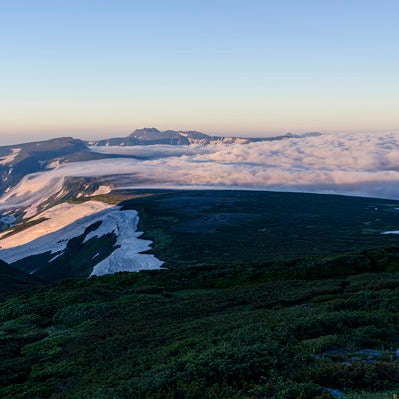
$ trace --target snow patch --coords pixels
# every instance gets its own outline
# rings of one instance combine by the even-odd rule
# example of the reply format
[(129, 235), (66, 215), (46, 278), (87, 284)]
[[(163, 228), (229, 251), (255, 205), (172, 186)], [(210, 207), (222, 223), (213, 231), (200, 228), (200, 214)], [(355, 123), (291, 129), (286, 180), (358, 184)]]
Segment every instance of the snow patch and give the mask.
[(61, 198), (66, 194), (67, 194), (67, 191), (63, 189), (64, 190), (62, 190), (58, 193), (54, 199), (57, 200)]
[(99, 276), (107, 274), (111, 274), (124, 271), (131, 272), (136, 272), (140, 270), (159, 269), (163, 263), (153, 255), (140, 253), (150, 249), (151, 241), (139, 239), (143, 232), (136, 232), (139, 219), (136, 211), (130, 210), (128, 211), (110, 213), (107, 218), (103, 219), (101, 226), (95, 231), (91, 232), (87, 235), (86, 240), (98, 236), (98, 234), (106, 234), (112, 232), (118, 236), (116, 245), (120, 246), (110, 256), (99, 263), (95, 266), (90, 276)]
[(0, 158), (0, 165), (6, 165), (14, 161), (15, 159), (21, 151), (21, 148), (12, 148), (11, 151), (11, 153), (5, 156), (1, 157)]
[(58, 160), (55, 160), (47, 164), (47, 169), (54, 169), (58, 168), (61, 164), (60, 160), (56, 159)]
[[(9, 237), (0, 240), (0, 244), (3, 248), (0, 252), (0, 259), (12, 263), (29, 256), (36, 255), (48, 252), (55, 255), (50, 261), (51, 262), (63, 254), (70, 239), (82, 235), (88, 227), (101, 222), (97, 229), (89, 232), (85, 238), (84, 242), (97, 237), (101, 237), (112, 232), (117, 237), (116, 248), (112, 254), (94, 267), (91, 275), (101, 275), (125, 271), (133, 272), (145, 269), (159, 269), (163, 263), (153, 255), (140, 253), (150, 249), (151, 241), (139, 239), (142, 233), (136, 231), (139, 219), (137, 212), (133, 210), (121, 211), (120, 207), (112, 206), (95, 201), (90, 201), (79, 205), (63, 203), (41, 213), (33, 219), (48, 218), (44, 221), (26, 230)], [(100, 255), (96, 253), (92, 259)]]
[[(55, 260), (62, 255), (63, 255), (64, 252), (62, 251), (58, 253), (57, 253), (54, 257), (49, 260), (49, 263), (53, 262)], [(66, 242), (67, 244), (67, 241)]]
[[(74, 222), (86, 216), (92, 215), (110, 207), (111, 205), (96, 201), (90, 201), (80, 204), (63, 203), (55, 206), (37, 215), (30, 220), (36, 221), (44, 218), (45, 220), (29, 228), (5, 238), (2, 238), (9, 232), (6, 232), (0, 235), (0, 248), (4, 249), (17, 247), (33, 241), (41, 237), (62, 229)], [(59, 242), (66, 239), (61, 236), (56, 240), (56, 244), (60, 244), (63, 249), (66, 245), (65, 242)], [(37, 253), (45, 252), (44, 250)]]
[(96, 191), (89, 195), (89, 197), (100, 195), (104, 195), (110, 193), (112, 190), (110, 186), (99, 186), (99, 187)]
[[(0, 209), (20, 208), (25, 207), (32, 206), (32, 204), (39, 204), (49, 197), (51, 195), (61, 190), (64, 182), (64, 176), (55, 176), (47, 172), (40, 172), (27, 175), (20, 181), (18, 185), (13, 188), (0, 198)], [(32, 212), (34, 213), (33, 207)]]

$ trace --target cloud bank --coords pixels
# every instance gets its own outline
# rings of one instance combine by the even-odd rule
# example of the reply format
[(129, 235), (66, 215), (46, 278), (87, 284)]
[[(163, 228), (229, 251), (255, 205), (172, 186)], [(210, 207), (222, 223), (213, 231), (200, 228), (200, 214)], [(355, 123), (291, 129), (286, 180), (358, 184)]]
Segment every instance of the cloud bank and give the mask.
[[(202, 186), (217, 188), (241, 188), (267, 190), (301, 191), (395, 198), (399, 198), (399, 133), (386, 133), (381, 135), (373, 134), (326, 135), (296, 139), (252, 143), (247, 145), (219, 145), (203, 147), (189, 146), (173, 150), (171, 146), (132, 147), (123, 149), (125, 155), (129, 152), (134, 155), (153, 152), (155, 159), (146, 160), (138, 164), (135, 170), (136, 176), (155, 186), (187, 186), (191, 187)], [(121, 150), (109, 148), (108, 153)]]
[(296, 191), (366, 196), (399, 199), (399, 133), (387, 133), (381, 135), (371, 134), (331, 135), (274, 141), (260, 142), (243, 145), (186, 146), (182, 147), (163, 146), (94, 148), (93, 150), (136, 157), (141, 155), (146, 158), (120, 158), (65, 164), (51, 170), (26, 176), (17, 187), (0, 199), (0, 209), (14, 205), (26, 205), (56, 192), (61, 188), (64, 178), (70, 176), (113, 176), (113, 182), (116, 186), (137, 188), (141, 187), (237, 189)]

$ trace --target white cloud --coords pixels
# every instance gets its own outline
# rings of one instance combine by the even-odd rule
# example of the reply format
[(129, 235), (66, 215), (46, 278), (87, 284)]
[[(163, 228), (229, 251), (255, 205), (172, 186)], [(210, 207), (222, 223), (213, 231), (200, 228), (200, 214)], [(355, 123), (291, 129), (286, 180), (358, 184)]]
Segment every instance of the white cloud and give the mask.
[[(134, 156), (145, 154), (148, 159), (120, 158), (65, 164), (53, 170), (27, 176), (16, 188), (0, 199), (0, 208), (31, 203), (56, 192), (66, 176), (85, 176), (120, 175), (113, 180), (116, 185), (134, 187), (197, 187), (220, 188), (243, 188), (265, 190), (299, 191), (383, 197), (399, 199), (399, 134), (387, 133), (382, 135), (370, 134), (332, 135), (252, 143), (247, 145), (186, 146), (177, 148), (168, 146), (134, 147), (118, 149), (116, 153)], [(111, 153), (116, 149), (108, 148), (106, 153)]]

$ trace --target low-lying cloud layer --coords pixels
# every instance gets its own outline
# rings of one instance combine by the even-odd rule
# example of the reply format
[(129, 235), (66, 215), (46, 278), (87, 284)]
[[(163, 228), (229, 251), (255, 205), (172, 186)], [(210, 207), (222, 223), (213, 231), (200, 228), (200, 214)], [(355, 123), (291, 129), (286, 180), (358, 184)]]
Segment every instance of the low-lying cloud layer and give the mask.
[(125, 154), (129, 151), (136, 156), (145, 152), (148, 157), (150, 150), (158, 157), (164, 149), (163, 158), (142, 161), (135, 171), (137, 175), (157, 185), (176, 185), (243, 188), (258, 189), (288, 190), (399, 198), (399, 134), (326, 135), (296, 139), (252, 143), (247, 145), (218, 145), (205, 147), (195, 146), (176, 148), (175, 152), (168, 146), (152, 146), (152, 148), (134, 147), (123, 150)]
[[(260, 142), (243, 145), (186, 146), (182, 147), (157, 146), (114, 148), (110, 147), (101, 149), (102, 152), (144, 157), (146, 159), (128, 158), (120, 158), (86, 162), (65, 164), (53, 170), (27, 176), (16, 188), (0, 199), (0, 209), (11, 205), (31, 203), (56, 192), (62, 185), (63, 179), (68, 176), (92, 176), (119, 175), (113, 179), (114, 184), (126, 187), (178, 187), (234, 188), (345, 194), (399, 199), (399, 134), (392, 134), (378, 135), (326, 135), (296, 139)], [(93, 151), (99, 150), (96, 146)]]

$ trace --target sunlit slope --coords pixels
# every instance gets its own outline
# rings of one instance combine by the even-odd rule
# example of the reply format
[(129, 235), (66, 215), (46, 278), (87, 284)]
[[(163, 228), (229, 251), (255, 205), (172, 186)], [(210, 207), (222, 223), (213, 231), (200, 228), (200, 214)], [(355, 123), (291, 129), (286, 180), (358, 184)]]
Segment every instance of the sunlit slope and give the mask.
[(104, 158), (104, 156), (89, 151), (86, 145), (83, 141), (69, 137), (64, 137), (38, 142), (26, 143), (0, 147), (0, 194), (3, 194), (7, 189), (16, 185), (25, 175), (53, 168), (60, 163), (68, 162), (85, 161)]
[(52, 207), (41, 213), (24, 225), (18, 225), (16, 230), (9, 233), (5, 232), (5, 237), (0, 239), (0, 258), (6, 261), (16, 268), (49, 281), (68, 278), (85, 277), (123, 271), (134, 271), (158, 268), (163, 264), (151, 254), (141, 254), (150, 249), (151, 242), (139, 238), (142, 233), (137, 231), (138, 216), (136, 211), (132, 210), (121, 211), (119, 207), (110, 205), (97, 201), (85, 201), (77, 204), (65, 203)]

